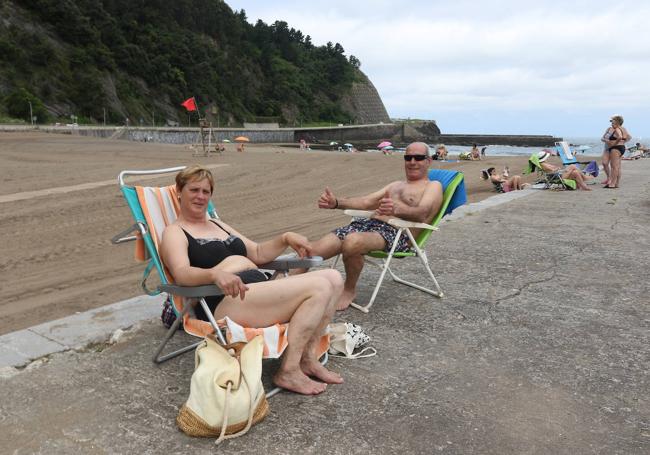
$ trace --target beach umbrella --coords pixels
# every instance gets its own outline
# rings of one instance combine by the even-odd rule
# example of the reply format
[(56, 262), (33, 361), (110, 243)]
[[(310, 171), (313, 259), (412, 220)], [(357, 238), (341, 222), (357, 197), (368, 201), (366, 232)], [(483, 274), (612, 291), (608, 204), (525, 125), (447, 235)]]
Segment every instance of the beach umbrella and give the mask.
[(395, 148), (391, 145), (386, 146), (380, 148), (383, 150), (392, 150)]
[(232, 142), (231, 141), (227, 139), (225, 139), (221, 142), (228, 143)]
[(388, 141), (382, 141), (381, 143), (376, 146), (380, 149), (385, 148), (389, 146), (392, 146), (392, 143)]
[(238, 142), (248, 142), (250, 141), (249, 138), (248, 138), (244, 136), (239, 136), (234, 139), (234, 140)]
[(333, 141), (329, 143), (330, 146), (334, 146), (338, 145), (338, 142), (334, 141)]
[(353, 147), (353, 144), (347, 143), (345, 143), (344, 146), (347, 147)]

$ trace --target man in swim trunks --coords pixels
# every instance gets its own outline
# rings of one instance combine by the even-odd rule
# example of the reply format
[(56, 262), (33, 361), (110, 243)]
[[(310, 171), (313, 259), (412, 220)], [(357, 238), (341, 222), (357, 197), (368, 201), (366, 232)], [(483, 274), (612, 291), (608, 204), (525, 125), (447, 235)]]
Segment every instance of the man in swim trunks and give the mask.
[[(375, 214), (371, 219), (354, 219), (349, 225), (337, 229), (312, 244), (312, 254), (328, 258), (342, 253), (346, 274), (344, 290), (337, 305), (337, 310), (343, 310), (351, 304), (356, 294), (355, 288), (364, 264), (363, 255), (372, 250), (389, 251), (398, 230), (384, 222), (391, 218), (401, 218), (409, 221), (429, 223), (441, 208), (443, 193), (440, 182), (428, 180), (428, 171), (431, 161), (428, 144), (416, 141), (407, 147), (404, 155), (406, 180), (393, 182), (373, 193), (359, 197), (338, 197), (327, 187), (318, 200), (319, 209), (345, 209), (374, 210)], [(410, 247), (407, 236), (402, 236), (395, 251), (408, 251)], [(419, 229), (412, 232), (417, 237)]]

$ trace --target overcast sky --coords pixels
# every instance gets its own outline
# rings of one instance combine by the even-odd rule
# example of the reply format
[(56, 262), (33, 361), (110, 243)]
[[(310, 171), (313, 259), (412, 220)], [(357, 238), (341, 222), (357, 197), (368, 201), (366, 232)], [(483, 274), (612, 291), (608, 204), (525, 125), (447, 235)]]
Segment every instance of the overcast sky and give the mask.
[(348, 55), (354, 55), (361, 60), (361, 67), (377, 88), (391, 117), (435, 119), (443, 133), (550, 134), (568, 137), (601, 135), (613, 113), (624, 115), (625, 125), (634, 137), (650, 138), (650, 1), (582, 1), (508, 0), (484, 2), (460, 0), (449, 1), (327, 0), (225, 0), (235, 10), (245, 9), (249, 22), (255, 23), (258, 18), (269, 24), (280, 19), (311, 37), (315, 45), (340, 42)]

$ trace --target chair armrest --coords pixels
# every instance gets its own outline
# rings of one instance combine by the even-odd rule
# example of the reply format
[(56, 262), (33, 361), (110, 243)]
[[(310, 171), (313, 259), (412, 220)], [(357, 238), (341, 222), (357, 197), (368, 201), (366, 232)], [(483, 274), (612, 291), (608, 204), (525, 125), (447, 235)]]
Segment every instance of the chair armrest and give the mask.
[(214, 285), (188, 286), (182, 286), (170, 284), (163, 284), (157, 287), (162, 292), (166, 292), (175, 295), (188, 298), (199, 298), (203, 297), (224, 295), (222, 290), (218, 286)]
[(394, 227), (401, 228), (411, 228), (426, 229), (434, 231), (439, 229), (429, 224), (409, 221), (397, 218), (392, 218), (387, 221), (387, 223)]
[[(268, 270), (286, 271), (297, 268), (311, 268), (323, 264), (323, 258), (319, 256), (301, 258), (290, 254), (281, 256), (272, 261), (259, 267)], [(223, 291), (216, 285), (182, 286), (171, 284), (163, 284), (158, 286), (159, 292), (165, 292), (182, 297), (191, 298), (195, 298), (224, 295)]]
[(299, 268), (312, 268), (321, 265), (323, 262), (323, 258), (319, 256), (300, 258), (294, 254), (290, 254), (281, 256), (268, 263), (259, 266), (259, 268), (271, 270), (284, 271)]
[[(387, 221), (387, 223), (395, 227), (400, 228), (416, 228), (434, 230), (438, 230), (438, 228), (425, 223), (413, 222), (397, 218), (392, 218)], [(343, 211), (347, 215), (355, 217), (371, 218), (375, 213), (374, 211), (356, 210), (351, 209), (347, 209)]]
[(358, 217), (371, 218), (375, 213), (374, 211), (358, 210), (350, 209), (346, 209), (345, 211), (344, 209), (344, 214), (354, 217)]

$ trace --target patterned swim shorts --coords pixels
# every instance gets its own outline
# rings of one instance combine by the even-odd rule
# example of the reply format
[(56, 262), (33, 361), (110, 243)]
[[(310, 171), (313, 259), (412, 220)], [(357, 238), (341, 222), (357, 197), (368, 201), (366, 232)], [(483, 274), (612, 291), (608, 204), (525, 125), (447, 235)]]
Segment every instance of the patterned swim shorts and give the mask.
[[(350, 224), (336, 229), (332, 231), (340, 240), (344, 240), (348, 234), (356, 232), (374, 232), (380, 234), (385, 241), (384, 251), (389, 252), (397, 234), (397, 229), (382, 221), (365, 218), (354, 218)], [(410, 251), (410, 243), (407, 235), (404, 234), (400, 237), (395, 252), (405, 252)]]

